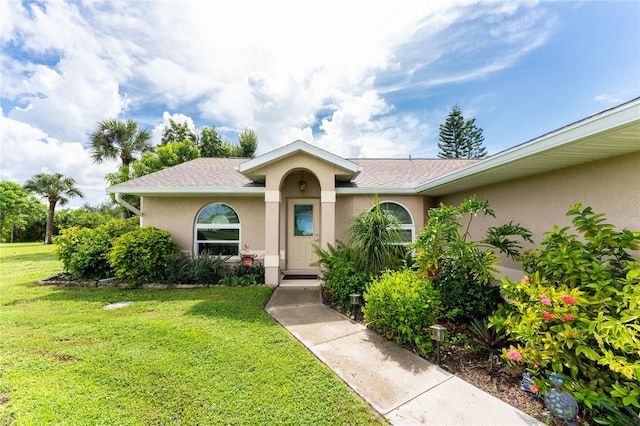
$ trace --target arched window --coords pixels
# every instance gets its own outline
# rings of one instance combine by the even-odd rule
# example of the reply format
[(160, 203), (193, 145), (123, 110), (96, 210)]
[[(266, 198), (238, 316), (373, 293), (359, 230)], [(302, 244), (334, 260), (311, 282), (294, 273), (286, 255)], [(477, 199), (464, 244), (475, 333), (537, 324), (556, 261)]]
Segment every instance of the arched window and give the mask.
[[(414, 241), (415, 228), (411, 213), (404, 207), (396, 202), (386, 201), (380, 203), (381, 209), (392, 213), (399, 221), (401, 228), (399, 232), (401, 237), (397, 244), (403, 245), (407, 245)], [(371, 209), (371, 210), (375, 209), (375, 206)]]
[(194, 233), (195, 234), (194, 253), (197, 255), (205, 251), (213, 255), (236, 256), (240, 254), (240, 232), (241, 228), (239, 218), (234, 209), (227, 205), (222, 203), (213, 203), (204, 207), (197, 215)]

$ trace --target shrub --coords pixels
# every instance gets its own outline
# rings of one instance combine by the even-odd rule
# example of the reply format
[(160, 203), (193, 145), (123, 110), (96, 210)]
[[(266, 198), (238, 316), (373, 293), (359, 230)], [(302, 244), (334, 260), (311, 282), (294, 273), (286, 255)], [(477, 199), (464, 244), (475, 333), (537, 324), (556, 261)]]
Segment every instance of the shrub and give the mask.
[(93, 229), (73, 227), (64, 229), (61, 235), (54, 237), (55, 251), (59, 260), (63, 263), (65, 271), (70, 272), (72, 280), (94, 280), (103, 279), (114, 275), (113, 271), (109, 264), (108, 255), (114, 239), (137, 228), (138, 218), (133, 218), (126, 220), (114, 219)]
[(387, 270), (394, 270), (400, 268), (404, 255), (404, 247), (397, 244), (401, 239), (399, 231), (400, 227), (399, 221), (391, 212), (382, 209), (378, 198), (376, 196), (374, 209), (370, 211), (364, 211), (352, 220), (348, 233), (348, 245), (354, 248), (352, 259), (355, 263), (356, 268), (375, 275)]
[(166, 271), (171, 265), (178, 249), (169, 232), (150, 226), (127, 233), (116, 239), (109, 254), (109, 262), (114, 271), (118, 280), (137, 287), (142, 284), (163, 281)]
[(221, 279), (219, 283), (223, 285), (232, 286), (240, 286), (264, 284), (265, 274), (264, 266), (254, 262), (252, 266), (247, 266), (242, 263), (238, 264)]
[(358, 269), (355, 259), (355, 250), (339, 242), (336, 247), (329, 245), (327, 250), (322, 250), (316, 247), (316, 253), (319, 257), (318, 264), (323, 267), (321, 278), (325, 284), (324, 291), (324, 296), (331, 301), (339, 304), (347, 309), (351, 308), (349, 293), (364, 293), (367, 285), (372, 277), (371, 273)]
[(562, 228), (554, 227), (537, 249), (526, 254), (524, 263), (527, 276), (518, 283), (503, 279), (502, 289), (511, 304), (503, 306), (490, 322), (505, 328), (517, 345), (503, 350), (503, 358), (511, 363), (522, 362), (537, 379), (536, 384), (544, 391), (550, 387), (544, 379), (554, 371), (566, 376), (565, 386), (577, 400), (591, 409), (605, 408), (609, 405), (616, 409), (640, 408), (640, 325), (640, 263), (628, 252), (640, 249), (640, 232), (616, 231), (613, 225), (606, 224), (603, 214), (594, 214), (590, 206), (582, 210), (581, 204), (575, 204), (569, 211), (576, 233), (571, 233), (569, 227)]
[(166, 279), (169, 284), (189, 284), (212, 285), (218, 284), (229, 272), (224, 263), (231, 257), (213, 256), (203, 251), (198, 257), (182, 253), (175, 257), (173, 262), (166, 274)]
[[(413, 246), (416, 250), (415, 265), (420, 275), (432, 281), (435, 288), (440, 291), (442, 298), (443, 316), (450, 320), (464, 322), (484, 318), (490, 315), (496, 307), (499, 300), (499, 289), (492, 284), (497, 271), (494, 265), (499, 261), (495, 250), (501, 252), (510, 257), (517, 257), (520, 247), (517, 241), (508, 237), (517, 236), (526, 241), (532, 242), (530, 231), (518, 224), (509, 223), (498, 227), (489, 228), (484, 238), (477, 241), (469, 240), (469, 231), (472, 220), (478, 213), (495, 217), (487, 200), (479, 200), (474, 196), (455, 207), (441, 204), (439, 208), (430, 210), (427, 224), (419, 233)], [(463, 231), (461, 220), (467, 218), (466, 225)]]
[(420, 353), (425, 354), (432, 352), (433, 348), (430, 336), (424, 329), (434, 323), (435, 317), (440, 304), (439, 295), (428, 280), (420, 279), (415, 271), (408, 269), (398, 271), (390, 271), (385, 273), (379, 278), (371, 282), (364, 295), (365, 304), (363, 311), (368, 327), (401, 345), (406, 345), (417, 348)]

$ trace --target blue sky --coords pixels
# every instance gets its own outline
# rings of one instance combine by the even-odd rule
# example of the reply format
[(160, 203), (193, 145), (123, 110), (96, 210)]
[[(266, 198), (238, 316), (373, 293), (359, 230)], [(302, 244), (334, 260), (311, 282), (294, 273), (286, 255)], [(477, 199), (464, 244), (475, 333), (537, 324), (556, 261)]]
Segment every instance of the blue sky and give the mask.
[(196, 128), (215, 125), (227, 140), (235, 141), (241, 128), (254, 128), (259, 138), (259, 154), (300, 139), (345, 157), (437, 157), (438, 128), (455, 103), (484, 130), (486, 148), (493, 154), (629, 100), (640, 96), (640, 1), (532, 2), (377, 1), (269, 2), (242, 0), (231, 2), (183, 1), (24, 2), (0, 0), (1, 67), (0, 178), (21, 183), (39, 171), (60, 172), (75, 178), (87, 198), (73, 201), (72, 206), (106, 201), (104, 174), (115, 171), (117, 163), (92, 164), (87, 148), (87, 135), (103, 118), (132, 118), (153, 132), (157, 141), (167, 119), (186, 120)]

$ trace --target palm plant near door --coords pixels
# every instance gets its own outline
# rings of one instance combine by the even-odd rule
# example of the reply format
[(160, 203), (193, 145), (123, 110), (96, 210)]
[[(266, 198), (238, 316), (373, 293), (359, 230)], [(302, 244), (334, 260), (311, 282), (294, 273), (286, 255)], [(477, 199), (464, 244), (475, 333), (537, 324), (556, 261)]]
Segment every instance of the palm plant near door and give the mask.
[(348, 234), (348, 244), (356, 249), (354, 258), (357, 268), (376, 275), (388, 270), (397, 269), (401, 264), (403, 249), (398, 243), (401, 239), (399, 230), (401, 229), (398, 219), (389, 211), (381, 209), (379, 198), (375, 197), (375, 209), (368, 211), (364, 211), (353, 219)]

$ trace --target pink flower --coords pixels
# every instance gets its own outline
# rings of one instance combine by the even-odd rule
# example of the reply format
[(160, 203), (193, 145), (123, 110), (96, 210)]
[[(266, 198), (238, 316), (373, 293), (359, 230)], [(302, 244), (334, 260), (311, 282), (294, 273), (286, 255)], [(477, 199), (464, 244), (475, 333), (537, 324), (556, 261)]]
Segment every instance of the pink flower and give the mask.
[(547, 320), (553, 320), (554, 318), (553, 314), (550, 313), (546, 311), (543, 311), (542, 314)]
[(567, 314), (562, 317), (562, 320), (566, 322), (567, 321), (571, 321), (573, 319), (573, 315), (571, 314)]
[(569, 304), (573, 304), (576, 303), (577, 299), (574, 297), (567, 295), (562, 295), (561, 298), (561, 300), (565, 303)]
[(528, 276), (524, 276), (523, 280), (524, 284), (528, 284), (526, 285), (530, 284), (530, 277)]
[(529, 389), (532, 393), (537, 394), (540, 392), (540, 389), (537, 385), (533, 384), (531, 385), (530, 385)]
[(547, 306), (551, 306), (552, 304), (551, 300), (549, 298), (546, 294), (542, 294), (540, 298), (542, 304), (546, 305)]
[(523, 358), (522, 357), (518, 350), (514, 349), (512, 349), (507, 352), (507, 357), (515, 361), (519, 361)]

